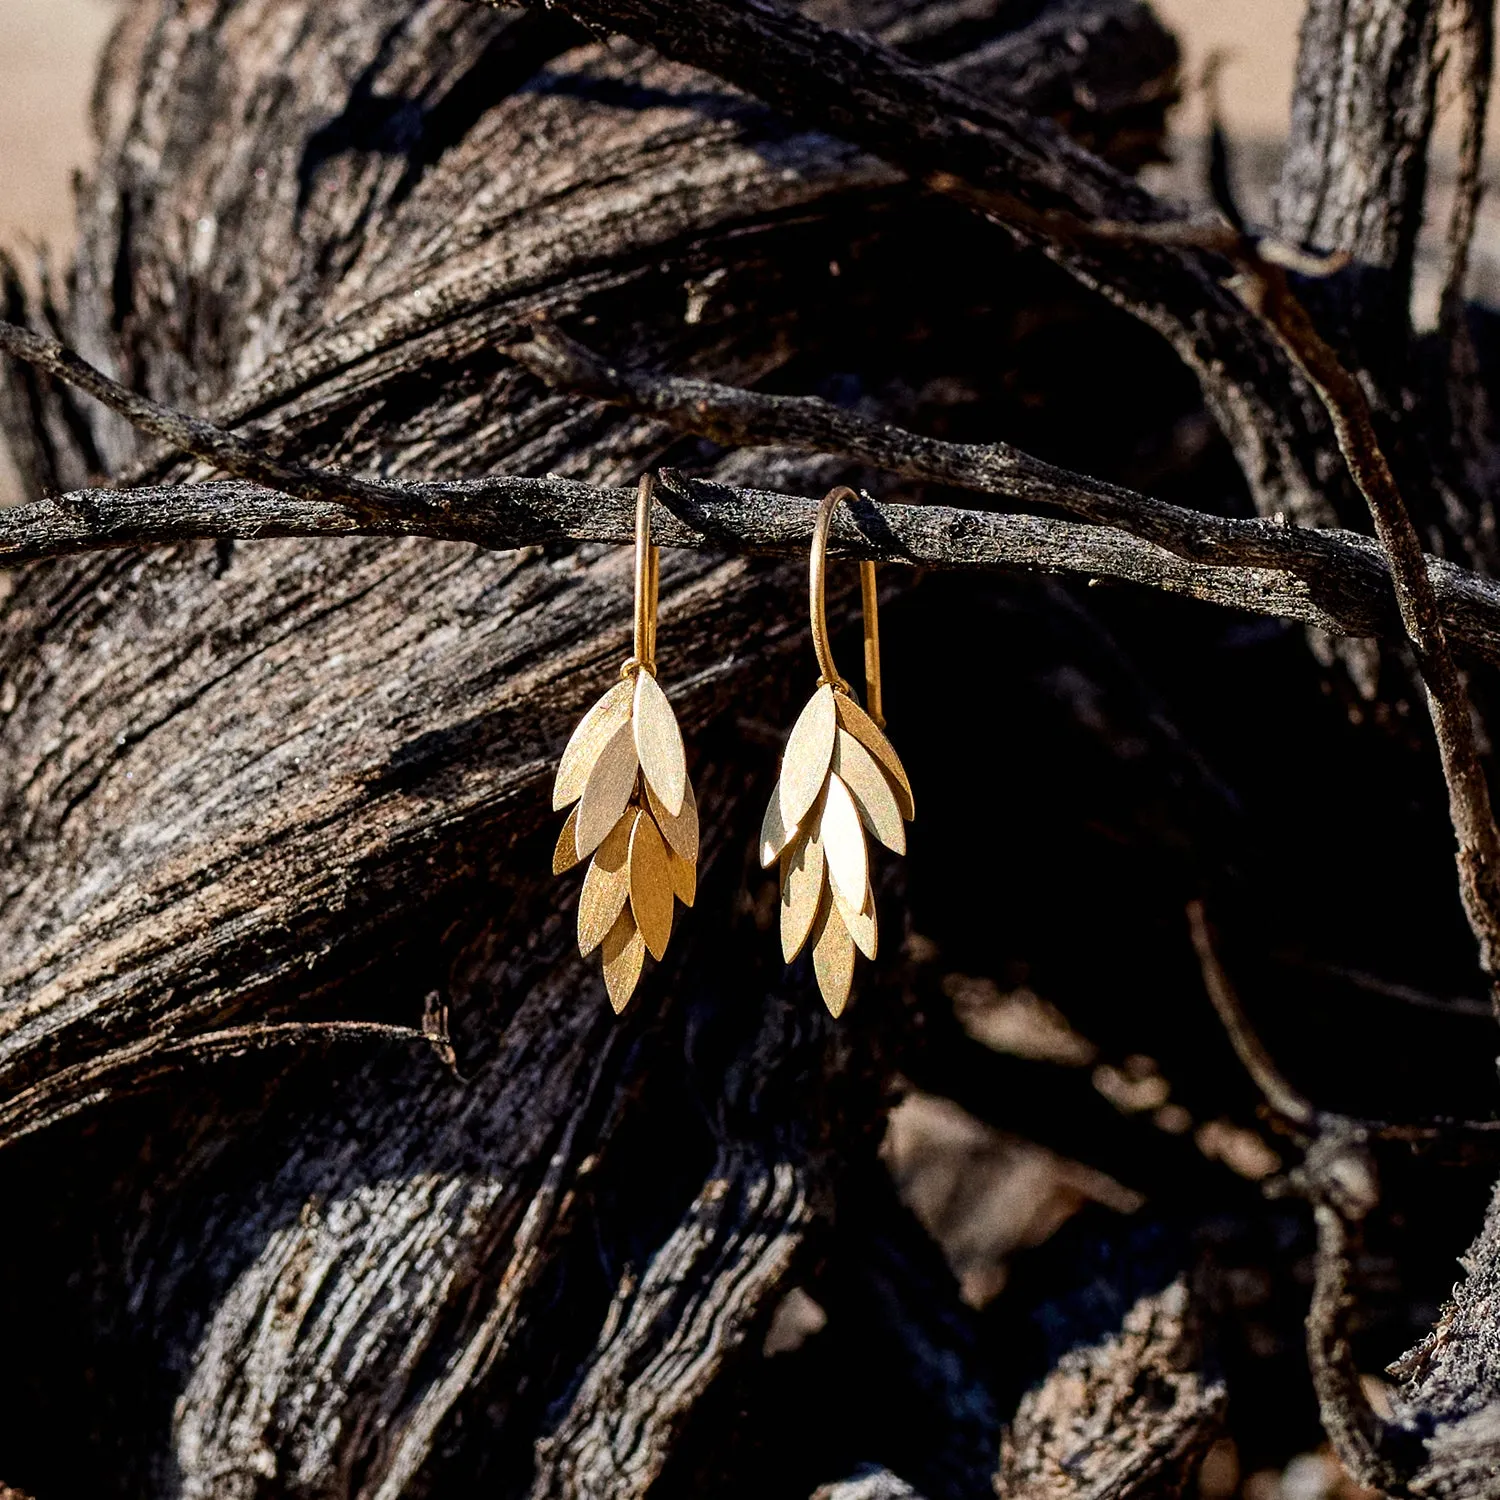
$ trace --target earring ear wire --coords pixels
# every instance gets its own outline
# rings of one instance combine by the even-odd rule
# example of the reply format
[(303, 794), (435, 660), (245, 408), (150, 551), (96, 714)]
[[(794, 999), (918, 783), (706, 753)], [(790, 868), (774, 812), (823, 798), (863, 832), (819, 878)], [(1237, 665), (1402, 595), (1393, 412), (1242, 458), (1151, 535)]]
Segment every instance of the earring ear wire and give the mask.
[(850, 995), (856, 949), (873, 959), (877, 949), (877, 927), (865, 830), (897, 853), (905, 853), (905, 823), (915, 815), (910, 782), (884, 731), (876, 576), (874, 563), (860, 563), (867, 708), (857, 705), (848, 682), (839, 674), (832, 654), (826, 612), (826, 552), (834, 511), (841, 502), (859, 497), (842, 485), (827, 492), (819, 508), (810, 551), (809, 598), (813, 646), (820, 673), (818, 688), (792, 728), (762, 827), (759, 855), (764, 866), (780, 861), (781, 937), (784, 957), (789, 964), (812, 941), (815, 977), (829, 1011), (840, 1016)]
[(656, 479), (653, 473), (642, 474), (638, 487), (635, 528), (634, 655), (621, 671), (638, 665), (654, 675), (656, 666), (656, 626), (658, 606), (660, 549), (650, 541), (650, 517), (655, 501)]
[[(826, 611), (826, 578), (827, 550), (833, 515), (841, 502), (858, 500), (857, 492), (846, 486), (838, 486), (828, 492), (821, 502), (815, 524), (810, 553), (810, 614), (814, 649), (820, 668), (820, 683), (827, 683), (846, 693), (850, 691), (850, 685), (838, 672), (833, 660)], [(870, 561), (859, 562), (866, 690), (865, 709), (878, 726), (883, 728), (881, 669), (876, 564)]]
[(614, 1011), (621, 1012), (638, 984), (647, 951), (660, 961), (670, 939), (676, 900), (690, 907), (695, 899), (699, 828), (697, 808), (676, 716), (656, 678), (656, 628), (659, 588), (659, 550), (651, 541), (650, 524), (656, 481), (648, 472), (639, 483), (636, 513), (633, 631), (633, 655), (622, 664), (619, 682), (605, 693), (577, 726), (561, 758), (553, 789), (554, 810), (575, 803), (560, 834), (553, 856), (553, 873), (560, 874), (586, 859), (590, 861), (579, 900), (577, 933), (581, 955), (600, 949), (606, 986)]

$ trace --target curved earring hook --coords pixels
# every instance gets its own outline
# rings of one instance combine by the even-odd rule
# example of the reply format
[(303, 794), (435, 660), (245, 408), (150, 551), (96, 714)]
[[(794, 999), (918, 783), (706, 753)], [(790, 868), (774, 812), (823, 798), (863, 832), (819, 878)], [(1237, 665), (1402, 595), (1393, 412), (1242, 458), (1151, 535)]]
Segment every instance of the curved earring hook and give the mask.
[(634, 654), (622, 671), (623, 676), (638, 667), (656, 676), (656, 627), (659, 586), (659, 548), (651, 543), (651, 510), (655, 500), (656, 476), (649, 472), (642, 475), (639, 484), (636, 510), (635, 533)]
[[(826, 571), (827, 547), (833, 512), (841, 501), (858, 499), (857, 492), (846, 486), (836, 486), (825, 495), (820, 505), (812, 540), (810, 559), (810, 610), (813, 644), (820, 671), (820, 683), (827, 683), (837, 691), (850, 692), (850, 684), (838, 673), (831, 651), (826, 611)], [(882, 697), (876, 564), (863, 560), (859, 565), (861, 585), (866, 691), (865, 709), (877, 726), (884, 728)]]

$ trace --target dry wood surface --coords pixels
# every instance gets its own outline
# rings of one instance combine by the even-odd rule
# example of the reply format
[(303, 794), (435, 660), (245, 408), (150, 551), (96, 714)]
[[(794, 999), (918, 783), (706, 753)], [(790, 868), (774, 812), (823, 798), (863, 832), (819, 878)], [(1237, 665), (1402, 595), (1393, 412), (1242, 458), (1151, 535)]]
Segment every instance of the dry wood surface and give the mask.
[[(0, 1263), (0, 1477), (34, 1498), (148, 1494), (205, 1500), (744, 1496), (1142, 1500), (1193, 1493), (1205, 1453), (1230, 1438), (1247, 1473), (1327, 1440), (1355, 1481), (1392, 1496), (1500, 1496), (1500, 1217), (1493, 1039), (1500, 845), (1486, 791), (1500, 654), (1493, 314), (1463, 302), (1491, 60), (1491, 16), (1473, 0), (1310, 0), (1275, 225), (1244, 228), (1221, 172), (1219, 219), (1152, 196), (1135, 174), (1163, 151), (1177, 45), (1138, 0), (537, 0), (134, 0), (102, 66), (74, 265), (39, 297), (0, 267), (0, 419), (31, 496), (0, 518)], [(814, 689), (804, 565), (820, 492), (859, 486), (833, 524), (835, 627), (853, 621), (853, 558), (883, 562), (889, 728), (916, 789), (908, 859), (873, 865), (882, 944), (842, 1022), (824, 1014), (807, 960), (785, 966), (756, 840), (785, 728)], [(571, 729), (631, 652), (633, 484), (659, 470), (660, 677), (682, 726), (702, 827), (697, 900), (619, 1021), (573, 935), (577, 878), (552, 878), (552, 774)], [(1077, 1193), (981, 1296), (881, 1145), (891, 1105), (915, 1088), (1066, 1164)], [(1419, 337), (1407, 317), (1440, 80), (1468, 122), (1441, 327)]]

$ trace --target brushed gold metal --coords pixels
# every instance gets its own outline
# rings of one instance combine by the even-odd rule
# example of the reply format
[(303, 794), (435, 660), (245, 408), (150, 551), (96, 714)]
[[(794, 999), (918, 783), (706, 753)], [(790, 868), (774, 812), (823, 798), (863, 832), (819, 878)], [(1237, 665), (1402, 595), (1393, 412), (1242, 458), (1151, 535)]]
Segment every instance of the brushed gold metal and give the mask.
[(641, 476), (638, 487), (635, 528), (634, 660), (655, 671), (655, 621), (657, 602), (655, 587), (658, 576), (659, 552), (650, 541), (650, 516), (655, 497), (656, 476), (648, 472)]
[[(838, 671), (832, 655), (826, 612), (826, 569), (828, 541), (834, 512), (841, 502), (858, 500), (858, 493), (846, 486), (836, 486), (823, 497), (816, 520), (810, 553), (809, 583), (811, 624), (814, 650), (822, 680), (847, 693), (850, 686)], [(870, 715), (878, 725), (884, 723), (883, 716), (876, 565), (869, 561), (859, 563), (861, 589), (866, 695)]]
[(835, 1019), (842, 1015), (848, 1001), (853, 979), (855, 945), (830, 895), (826, 895), (820, 906), (813, 937), (813, 959), (815, 975), (826, 1006)]
[(652, 545), (649, 552), (648, 609), (648, 619), (647, 652), (643, 659), (649, 662), (654, 671), (657, 657), (657, 637), (660, 570), (660, 547)]
[(685, 781), (683, 804), (677, 817), (670, 816), (647, 779), (645, 786), (648, 804), (659, 829), (671, 849), (685, 861), (691, 864), (696, 862), (699, 850), (699, 820), (695, 795), (690, 780)]
[(640, 813), (632, 807), (621, 817), (595, 852), (581, 890), (577, 918), (577, 935), (580, 954), (586, 956), (601, 943), (616, 921), (629, 896), (631, 883), (630, 854), (633, 829)]
[(826, 611), (827, 552), (834, 511), (841, 502), (857, 500), (856, 492), (841, 485), (829, 491), (820, 504), (810, 552), (809, 593), (813, 646), (820, 670), (819, 687), (794, 725), (761, 830), (760, 855), (763, 866), (780, 857), (780, 935), (788, 963), (812, 941), (815, 976), (829, 1011), (838, 1018), (849, 1001), (856, 950), (874, 959), (878, 948), (878, 925), (873, 901), (865, 828), (897, 853), (906, 853), (905, 821), (913, 817), (914, 805), (907, 774), (884, 734), (877, 581), (874, 563), (860, 563), (867, 708), (860, 708), (833, 660)]
[(781, 827), (786, 830), (798, 827), (818, 796), (831, 763), (837, 727), (833, 688), (826, 683), (818, 688), (794, 724), (784, 755), (778, 785)]
[(637, 817), (629, 842), (629, 890), (632, 913), (648, 950), (659, 961), (664, 955), (671, 935), (674, 893), (666, 846), (650, 816)]
[(866, 700), (870, 717), (879, 725), (884, 725), (883, 709), (876, 565), (870, 561), (862, 561), (859, 565), (861, 588), (863, 640), (866, 689)]
[(763, 820), (759, 841), (759, 855), (762, 868), (769, 868), (798, 834), (798, 826), (794, 823), (789, 829), (783, 824), (782, 817), (780, 780), (773, 789)]
[(577, 725), (560, 761), (554, 785), (552, 803), (554, 810), (558, 810), (581, 797), (590, 774), (604, 747), (631, 717), (634, 684), (627, 681), (616, 684), (601, 697)]
[(837, 695), (836, 710), (840, 727), (855, 737), (870, 753), (890, 779), (902, 817), (907, 821), (914, 820), (914, 803), (908, 778), (900, 760), (881, 728), (847, 695)]
[(904, 825), (893, 788), (880, 766), (859, 741), (846, 730), (840, 729), (837, 736), (832, 768), (851, 793), (864, 824), (880, 841), (897, 854), (906, 854)]
[(671, 816), (676, 817), (682, 809), (687, 779), (684, 745), (676, 717), (664, 692), (650, 671), (643, 667), (637, 670), (632, 720), (636, 749), (645, 778)]
[(807, 832), (797, 837), (781, 856), (780, 935), (784, 960), (790, 964), (805, 946), (815, 923), (825, 882), (825, 860), (823, 848), (814, 822)]
[(645, 942), (636, 925), (627, 903), (602, 943), (603, 972), (610, 1002), (617, 1015), (623, 1011), (639, 981), (646, 951)]
[(858, 910), (845, 900), (836, 888), (832, 892), (835, 905), (857, 948), (868, 958), (873, 960), (877, 956), (878, 938), (877, 925), (872, 893), (867, 884), (863, 903)]
[(666, 846), (668, 863), (674, 893), (684, 906), (691, 908), (694, 904), (696, 893), (696, 868), (693, 862), (683, 858), (668, 842)]
[(575, 834), (577, 818), (577, 806), (571, 809), (559, 835), (552, 858), (552, 873), (557, 876), (579, 864), (581, 858), (576, 849)]
[(829, 774), (818, 828), (827, 863), (830, 885), (856, 910), (862, 905), (868, 882), (868, 859), (864, 833), (854, 801), (843, 781), (836, 774)]
[(857, 493), (845, 485), (830, 490), (822, 500), (816, 520), (810, 552), (809, 584), (810, 617), (814, 653), (819, 665), (821, 681), (847, 692), (849, 684), (838, 672), (832, 656), (826, 612), (826, 568), (828, 539), (834, 510), (841, 501), (858, 499)]
[(636, 512), (633, 656), (621, 665), (621, 679), (584, 715), (565, 748), (552, 789), (555, 810), (573, 804), (553, 850), (552, 869), (558, 875), (592, 856), (579, 898), (577, 929), (581, 955), (600, 949), (606, 986), (615, 1013), (623, 1011), (638, 983), (647, 951), (662, 959), (670, 939), (676, 901), (694, 904), (701, 823), (676, 715), (655, 676), (656, 630), (660, 584), (660, 552), (650, 539), (656, 480), (649, 472), (640, 479)]
[(634, 790), (638, 771), (638, 761), (631, 727), (628, 721), (619, 727), (600, 753), (589, 776), (580, 801), (575, 832), (575, 843), (581, 858), (593, 852), (619, 820)]

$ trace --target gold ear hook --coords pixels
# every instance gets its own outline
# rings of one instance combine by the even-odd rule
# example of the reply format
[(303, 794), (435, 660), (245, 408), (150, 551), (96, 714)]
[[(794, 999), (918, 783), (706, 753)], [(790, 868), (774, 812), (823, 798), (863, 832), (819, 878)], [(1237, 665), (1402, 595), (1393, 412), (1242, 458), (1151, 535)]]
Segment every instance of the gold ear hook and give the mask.
[(659, 550), (650, 540), (651, 509), (655, 499), (656, 478), (649, 472), (641, 476), (638, 490), (635, 531), (634, 655), (626, 670), (639, 666), (654, 676), (656, 671), (656, 625), (659, 585)]
[[(813, 643), (820, 670), (820, 680), (845, 694), (851, 690), (849, 684), (837, 671), (830, 646), (826, 609), (826, 553), (833, 512), (841, 501), (858, 499), (857, 492), (846, 486), (838, 486), (828, 492), (821, 502), (813, 535), (810, 559), (810, 609)], [(862, 560), (860, 568), (866, 687), (866, 711), (879, 727), (883, 726), (876, 564)]]

